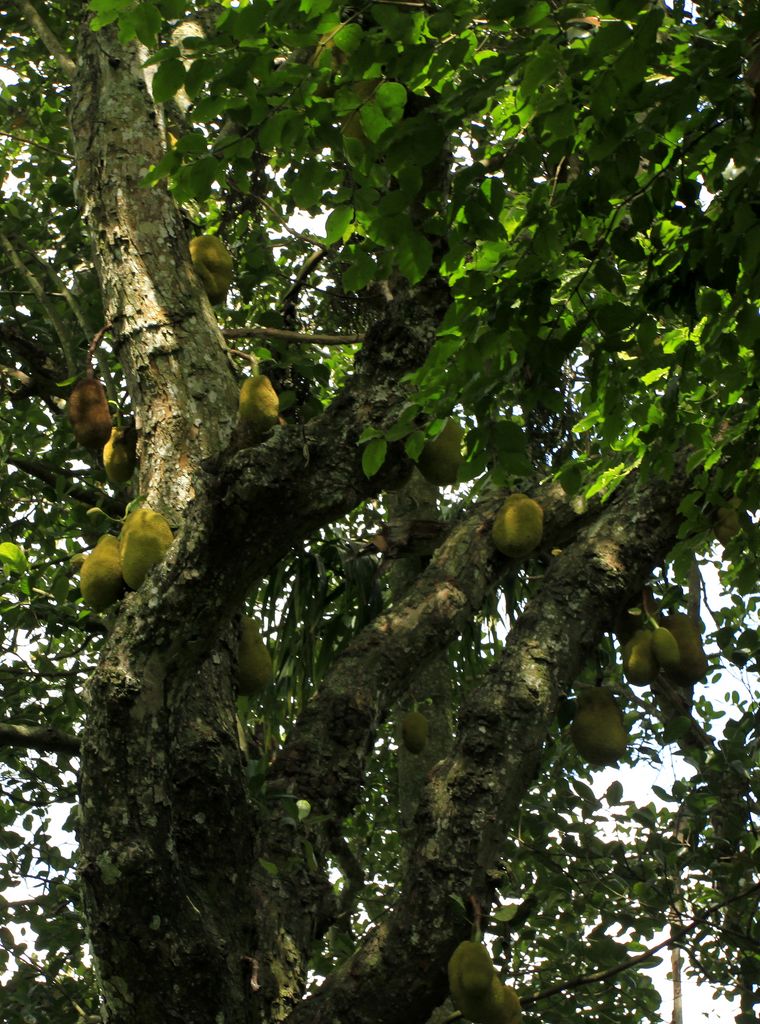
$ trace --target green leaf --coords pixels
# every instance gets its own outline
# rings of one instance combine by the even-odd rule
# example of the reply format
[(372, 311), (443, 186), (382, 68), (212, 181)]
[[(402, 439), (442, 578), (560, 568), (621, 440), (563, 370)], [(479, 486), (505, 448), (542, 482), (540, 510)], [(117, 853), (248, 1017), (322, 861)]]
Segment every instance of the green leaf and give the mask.
[(137, 37), (143, 44), (150, 47), (154, 46), (162, 25), (162, 18), (161, 13), (153, 3), (141, 3), (131, 14), (132, 20)]
[(346, 230), (352, 222), (354, 215), (353, 207), (349, 206), (335, 207), (328, 217), (326, 223), (326, 241), (329, 246), (343, 238)]
[(380, 108), (388, 121), (392, 123), (398, 123), (403, 117), (407, 96), (407, 92), (404, 86), (396, 82), (382, 82), (376, 91), (374, 98), (375, 102)]
[(384, 463), (387, 452), (387, 443), (385, 439), (378, 437), (370, 441), (363, 450), (362, 457), (362, 468), (367, 478), (371, 478), (377, 473)]
[(159, 66), (154, 77), (152, 84), (153, 97), (156, 102), (163, 103), (169, 101), (183, 85), (185, 77), (185, 69), (181, 60), (175, 58), (162, 62)]
[(431, 244), (423, 235), (417, 233), (407, 235), (401, 240), (396, 255), (396, 262), (399, 269), (412, 285), (424, 278), (432, 263), (433, 251)]
[(25, 573), (28, 568), (28, 563), (24, 551), (16, 544), (12, 542), (4, 542), (0, 544), (0, 560), (11, 570), (17, 573)]

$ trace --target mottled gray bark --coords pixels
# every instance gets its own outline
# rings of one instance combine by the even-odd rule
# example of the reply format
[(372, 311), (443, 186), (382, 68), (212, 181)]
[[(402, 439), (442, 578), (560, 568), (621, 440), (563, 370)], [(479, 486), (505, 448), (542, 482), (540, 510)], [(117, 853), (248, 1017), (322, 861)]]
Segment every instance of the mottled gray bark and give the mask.
[(238, 742), (231, 680), (237, 637), (233, 621), (250, 586), (314, 531), (409, 475), (409, 461), (394, 447), (380, 475), (366, 480), (358, 440), (364, 428), (392, 426), (409, 394), (401, 376), (423, 363), (449, 296), (438, 284), (399, 297), (367, 334), (350, 381), (325, 413), (301, 428), (281, 427), (261, 446), (231, 451), (237, 392), (215, 318), (190, 265), (183, 222), (166, 189), (142, 187), (143, 174), (165, 149), (161, 111), (153, 106), (140, 46), (121, 44), (111, 28), (94, 36), (84, 24), (72, 99), (79, 197), (94, 242), (95, 262), (141, 434), (139, 491), (179, 528), (174, 545), (137, 594), (125, 598), (89, 689), (81, 775), (81, 873), (85, 884), (87, 917), (110, 1024), (245, 1024), (283, 1020), (377, 1024), (424, 1019), (445, 994), (445, 959), (466, 928), (454, 902), (471, 894), (487, 907), (493, 892), (489, 876), (502, 836), (536, 768), (559, 693), (568, 687), (620, 600), (663, 559), (675, 535), (680, 480), (637, 487), (633, 477), (600, 514), (577, 517), (556, 487), (545, 490), (547, 572), (513, 632), (506, 653), (462, 704), (457, 748), (431, 775), (417, 815), (407, 878), (397, 907), (316, 996), (300, 1004), (310, 950), (334, 914), (321, 865), (334, 830), (357, 801), (372, 740), (419, 662), (440, 655), (510, 566), (490, 544), (489, 527), (501, 497), (491, 495), (461, 519), (402, 600), (368, 627), (343, 654), (296, 724), (268, 778), (268, 793), (310, 800), (315, 814), (295, 837), (288, 800), (250, 803)]
[[(487, 911), (493, 896), (492, 868), (497, 860), (502, 836), (514, 821), (521, 797), (534, 777), (559, 696), (570, 687), (627, 593), (641, 585), (674, 543), (678, 522), (675, 510), (687, 482), (680, 476), (666, 482), (629, 480), (573, 543), (551, 558), (544, 577), (511, 632), (503, 657), (490, 669), (461, 705), (457, 744), (451, 758), (437, 767), (427, 786), (415, 821), (416, 839), (404, 885), (392, 912), (373, 930), (352, 958), (328, 979), (322, 988), (290, 1015), (289, 1024), (351, 1019), (362, 1024), (401, 1024), (410, 1020), (424, 1020), (447, 995), (446, 962), (457, 941), (467, 936), (470, 929), (458, 906), (472, 895)], [(384, 684), (392, 691), (402, 654), (389, 638), (384, 652), (381, 636), (403, 626), (385, 618), (376, 625), (376, 671), (353, 697), (354, 706), (364, 707), (372, 688)], [(465, 605), (464, 593), (448, 579), (444, 589), (459, 593), (459, 601), (441, 599), (436, 611)], [(345, 774), (340, 774), (340, 803), (348, 803), (350, 764), (344, 758)], [(429, 614), (437, 633), (447, 627), (424, 603), (416, 614)], [(434, 573), (444, 557), (444, 547), (427, 572)], [(423, 644), (414, 646), (414, 657), (421, 657)], [(547, 502), (549, 530), (552, 519), (551, 502)], [(333, 788), (330, 805), (338, 798)]]

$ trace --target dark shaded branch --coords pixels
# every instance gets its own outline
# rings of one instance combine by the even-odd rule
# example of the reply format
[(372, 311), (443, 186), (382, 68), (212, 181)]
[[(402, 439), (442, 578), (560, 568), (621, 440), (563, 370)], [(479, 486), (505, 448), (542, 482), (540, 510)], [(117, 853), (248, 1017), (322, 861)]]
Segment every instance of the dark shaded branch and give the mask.
[(80, 741), (78, 737), (50, 727), (19, 725), (0, 723), (0, 747), (21, 747), (42, 752), (48, 752), (78, 754), (80, 747)]
[[(65, 485), (64, 495), (82, 503), (89, 507), (98, 506), (114, 518), (122, 518), (126, 507), (124, 500), (110, 496), (105, 492), (78, 484)], [(46, 483), (55, 488), (61, 478), (70, 479), (71, 474), (67, 471), (38, 460), (31, 459), (12, 454), (7, 457), (6, 462), (22, 472)]]
[(365, 335), (308, 334), (285, 329), (253, 326), (255, 327), (223, 329), (222, 334), (227, 339), (233, 339), (245, 337), (270, 337), (303, 344), (332, 345), (350, 345), (364, 342)]
[(77, 67), (74, 62), (65, 51), (61, 43), (38, 12), (30, 0), (18, 0), (18, 4), (25, 19), (44, 45), (55, 59), (65, 75), (69, 80), (73, 79)]
[(12, 265), (21, 276), (25, 278), (31, 290), (41, 307), (59, 339), (68, 373), (72, 374), (75, 369), (75, 363), (72, 344), (68, 331), (49, 300), (45, 291), (37, 276), (21, 258), (13, 243), (4, 233), (0, 230), (0, 245), (5, 251)]
[[(414, 823), (415, 840), (402, 893), (391, 914), (373, 930), (347, 963), (336, 970), (316, 994), (295, 1008), (288, 1019), (293, 1024), (313, 1024), (318, 1020), (349, 1017), (358, 1024), (393, 1024), (411, 1017), (423, 1019), (447, 996), (446, 963), (457, 941), (470, 933), (460, 906), (473, 896), (485, 913), (493, 898), (494, 881), (491, 870), (498, 858), (505, 832), (513, 824), (522, 796), (534, 779), (560, 695), (571, 687), (626, 594), (640, 587), (674, 544), (678, 526), (677, 505), (688, 484), (680, 471), (669, 482), (651, 480), (643, 484), (633, 474), (575, 540), (551, 559), (542, 581), (536, 581), (533, 597), (513, 627), (502, 657), (488, 669), (462, 702), (455, 753), (433, 769)], [(364, 710), (365, 691), (363, 674), (353, 673), (360, 696), (352, 698), (349, 715)], [(346, 713), (334, 724), (337, 736), (351, 723)], [(454, 538), (454, 532), (431, 562), (432, 567)], [(341, 790), (341, 774), (330, 774)], [(370, 671), (371, 685), (378, 685), (378, 678)]]

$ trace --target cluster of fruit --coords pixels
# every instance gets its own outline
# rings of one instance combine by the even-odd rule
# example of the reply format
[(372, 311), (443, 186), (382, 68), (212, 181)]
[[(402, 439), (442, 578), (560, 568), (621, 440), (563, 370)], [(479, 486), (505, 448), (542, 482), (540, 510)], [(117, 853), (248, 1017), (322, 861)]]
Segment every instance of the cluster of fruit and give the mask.
[(113, 484), (125, 483), (132, 477), (136, 464), (136, 432), (133, 427), (119, 428), (113, 425), (105, 389), (99, 381), (90, 374), (75, 383), (68, 401), (68, 414), (77, 442), (86, 448), (96, 451), (101, 450), (107, 479)]

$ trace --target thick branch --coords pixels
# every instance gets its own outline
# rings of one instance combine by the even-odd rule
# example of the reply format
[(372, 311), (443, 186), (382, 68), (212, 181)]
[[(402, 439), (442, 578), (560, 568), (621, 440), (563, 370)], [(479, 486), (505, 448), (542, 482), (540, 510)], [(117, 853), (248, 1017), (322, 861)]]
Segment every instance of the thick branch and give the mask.
[(68, 79), (73, 79), (77, 67), (74, 62), (65, 51), (61, 43), (38, 12), (30, 0), (18, 0), (18, 4), (25, 19), (44, 45), (55, 59)]
[(50, 727), (19, 725), (4, 723), (0, 723), (0, 747), (22, 747), (44, 753), (48, 752), (78, 754), (80, 747), (80, 741), (78, 737)]
[(294, 1024), (350, 1017), (359, 1024), (397, 1024), (412, 1017), (422, 1019), (446, 997), (446, 963), (458, 939), (465, 937), (470, 930), (457, 905), (472, 895), (484, 909), (491, 903), (494, 882), (489, 872), (497, 860), (504, 833), (511, 825), (523, 794), (533, 780), (560, 694), (570, 688), (625, 594), (640, 586), (674, 543), (678, 522), (675, 510), (687, 483), (681, 474), (667, 482), (629, 480), (577, 540), (552, 559), (542, 581), (511, 632), (502, 658), (488, 670), (462, 704), (457, 744), (452, 758), (434, 768), (415, 821), (416, 842), (402, 893), (393, 911), (369, 936), (349, 962), (332, 974), (316, 995), (296, 1008), (288, 1019)]

